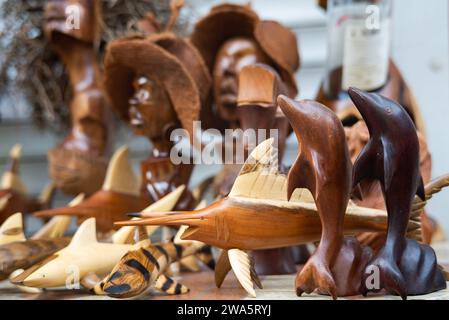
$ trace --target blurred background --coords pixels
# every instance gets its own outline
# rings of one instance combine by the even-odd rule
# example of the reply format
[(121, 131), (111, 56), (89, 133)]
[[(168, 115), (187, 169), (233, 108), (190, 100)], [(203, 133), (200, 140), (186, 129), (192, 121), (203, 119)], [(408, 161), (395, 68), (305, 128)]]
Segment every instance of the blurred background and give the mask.
[[(445, 0), (394, 0), (392, 52), (393, 58), (417, 97), (426, 125), (426, 134), (433, 160), (433, 177), (449, 172), (449, 2)], [(317, 4), (316, 0), (252, 0), (252, 6), (263, 19), (274, 19), (291, 28), (298, 35), (302, 64), (301, 69), (297, 76), (300, 89), (299, 98), (314, 99), (325, 72), (326, 54), (326, 14)], [(47, 170), (47, 151), (58, 143), (63, 135), (53, 130), (40, 129), (32, 122), (30, 108), (25, 97), (0, 97), (0, 168), (4, 168), (10, 148), (17, 143), (23, 144), (23, 156), (21, 164), (22, 176), (32, 194), (38, 194), (49, 181)], [(129, 143), (136, 169), (140, 160), (148, 157), (149, 147), (147, 139), (134, 137), (128, 130), (121, 128), (116, 146)], [(429, 213), (437, 219), (449, 234), (449, 195), (447, 191), (433, 198), (429, 206)], [(199, 0), (187, 0), (188, 7), (186, 20), (190, 26), (195, 20), (208, 12), (210, 7), (223, 1)], [(203, 178), (219, 170), (220, 166), (197, 166), (191, 183), (196, 184)], [(290, 137), (285, 162), (291, 163), (296, 155), (297, 147), (295, 139)], [(68, 198), (58, 193), (56, 205), (62, 205)], [(3, 63), (3, 56), (7, 48), (0, 46), (0, 63)], [(4, 34), (4, 24), (0, 19), (0, 29)], [(235, 1), (228, 2), (245, 3), (249, 1)]]

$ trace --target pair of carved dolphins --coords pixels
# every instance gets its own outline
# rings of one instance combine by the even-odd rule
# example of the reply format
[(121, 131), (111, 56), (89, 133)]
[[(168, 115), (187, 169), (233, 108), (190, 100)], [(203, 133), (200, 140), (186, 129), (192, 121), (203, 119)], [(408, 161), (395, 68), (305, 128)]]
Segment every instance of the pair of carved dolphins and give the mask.
[[(232, 268), (243, 287), (253, 296), (252, 282), (260, 283), (255, 275), (249, 257), (240, 252), (237, 259), (234, 251), (272, 248), (320, 240), (318, 248), (298, 275), (296, 281), (297, 294), (310, 293), (316, 290), (334, 297), (368, 293), (367, 280), (373, 267), (377, 268), (380, 284), (378, 288), (368, 287), (373, 291), (385, 290), (401, 296), (425, 294), (445, 288), (446, 284), (443, 274), (438, 265), (434, 251), (430, 247), (406, 238), (418, 236), (420, 229), (417, 220), (425, 199), (424, 188), (419, 171), (419, 151), (417, 134), (414, 124), (404, 108), (395, 102), (377, 94), (363, 92), (352, 87), (348, 93), (367, 124), (371, 137), (353, 167), (350, 160), (343, 127), (336, 115), (326, 107), (316, 102), (307, 100), (298, 102), (283, 96), (278, 96), (278, 104), (291, 123), (299, 142), (300, 152), (290, 171), (287, 179), (278, 172), (269, 140), (255, 149), (244, 166), (228, 197), (202, 210), (184, 213), (169, 212), (144, 215), (147, 219), (117, 223), (119, 225), (189, 225), (182, 238), (201, 241), (225, 249), (216, 267), (216, 284), (220, 286), (226, 274)], [(388, 212), (348, 205), (351, 192), (362, 180), (367, 178), (380, 180)], [(370, 248), (363, 247), (353, 238), (343, 236), (364, 231), (387, 231), (387, 241), (376, 257)], [(416, 193), (422, 200), (415, 198)]]

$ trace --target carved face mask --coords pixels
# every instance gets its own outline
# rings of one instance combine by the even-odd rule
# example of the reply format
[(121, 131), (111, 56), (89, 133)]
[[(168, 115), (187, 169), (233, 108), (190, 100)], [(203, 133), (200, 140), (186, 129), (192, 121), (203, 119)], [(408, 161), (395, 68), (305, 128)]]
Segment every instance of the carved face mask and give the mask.
[(218, 110), (222, 118), (229, 120), (237, 120), (237, 115), (236, 111), (238, 91), (238, 73), (246, 66), (256, 63), (265, 63), (269, 64), (269, 59), (260, 48), (255, 41), (244, 38), (234, 38), (224, 43), (218, 53), (214, 68), (214, 94)]
[(160, 137), (166, 133), (168, 127), (172, 127), (178, 122), (177, 117), (170, 100), (162, 84), (145, 76), (140, 75), (135, 77), (133, 83), (134, 93), (132, 97), (129, 101), (129, 117), (131, 126), (136, 134), (152, 138), (156, 138)]
[(49, 0), (45, 6), (44, 17), (44, 31), (47, 37), (53, 41), (57, 41), (57, 38), (54, 38), (55, 35), (66, 35), (87, 43), (95, 43), (97, 40), (99, 32), (99, 23), (100, 19), (95, 18), (100, 14), (100, 7), (96, 0)]

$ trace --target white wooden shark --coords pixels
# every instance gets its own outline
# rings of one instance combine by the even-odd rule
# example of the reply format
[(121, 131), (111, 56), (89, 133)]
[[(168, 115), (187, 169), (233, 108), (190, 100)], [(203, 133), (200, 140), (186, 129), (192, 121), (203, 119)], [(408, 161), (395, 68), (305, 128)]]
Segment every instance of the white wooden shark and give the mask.
[[(136, 227), (132, 226), (122, 228), (113, 235), (113, 243), (102, 243), (97, 240), (96, 233), (95, 218), (90, 218), (81, 224), (68, 246), (50, 257), (11, 280), (15, 284), (31, 287), (44, 288), (49, 288), (60, 287), (77, 281), (83, 285), (91, 284), (91, 278), (101, 278), (111, 271), (114, 266), (126, 252), (133, 248), (133, 244), (128, 244), (130, 239), (136, 230)], [(172, 210), (178, 201), (185, 187), (181, 186), (146, 209), (146, 211), (155, 210)], [(153, 232), (154, 227), (150, 227), (148, 231)]]

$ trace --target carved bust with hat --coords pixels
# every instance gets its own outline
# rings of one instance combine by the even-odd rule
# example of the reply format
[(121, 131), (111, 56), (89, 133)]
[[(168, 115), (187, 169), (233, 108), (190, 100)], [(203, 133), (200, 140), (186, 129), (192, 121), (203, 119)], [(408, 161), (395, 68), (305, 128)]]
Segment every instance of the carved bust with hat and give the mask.
[[(140, 25), (145, 26), (145, 37), (137, 36), (112, 41), (108, 46), (105, 58), (105, 87), (113, 108), (120, 117), (131, 126), (135, 134), (147, 137), (153, 145), (152, 157), (141, 164), (144, 181), (143, 188), (154, 202), (183, 184), (187, 184), (193, 168), (191, 164), (174, 165), (170, 160), (170, 151), (175, 143), (169, 139), (173, 129), (182, 128), (193, 138), (193, 123), (200, 119), (200, 111), (209, 103), (210, 83), (210, 76), (201, 55), (189, 41), (174, 34), (170, 30), (179, 14), (184, 1), (172, 1), (172, 15), (165, 28), (151, 15), (147, 15)], [(185, 203), (181, 207), (185, 208), (190, 206)]]

